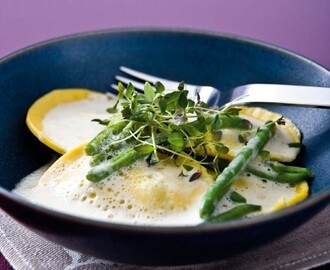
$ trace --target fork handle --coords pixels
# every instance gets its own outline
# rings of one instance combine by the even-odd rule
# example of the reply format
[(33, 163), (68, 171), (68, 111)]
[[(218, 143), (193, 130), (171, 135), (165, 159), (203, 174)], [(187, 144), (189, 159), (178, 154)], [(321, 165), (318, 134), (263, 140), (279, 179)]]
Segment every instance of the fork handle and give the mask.
[[(237, 87), (234, 91), (232, 99), (238, 98), (234, 102), (235, 104), (250, 103), (255, 102), (287, 104), (300, 105), (312, 106), (321, 107), (330, 107), (330, 88), (325, 87), (303, 86), (288, 85), (272, 84), (251, 84), (240, 87)], [(241, 98), (242, 92), (244, 94)]]

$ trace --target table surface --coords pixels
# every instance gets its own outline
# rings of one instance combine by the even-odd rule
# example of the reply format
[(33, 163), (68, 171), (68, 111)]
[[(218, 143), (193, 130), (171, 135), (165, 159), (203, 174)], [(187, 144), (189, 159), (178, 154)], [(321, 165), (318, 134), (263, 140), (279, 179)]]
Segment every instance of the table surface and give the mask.
[[(288, 49), (303, 55), (330, 69), (330, 30), (329, 26), (330, 0), (305, 0), (295, 1), (279, 0), (275, 1), (269, 0), (207, 0), (169, 0), (165, 1), (145, 0), (133, 1), (109, 0), (60, 0), (54, 1), (32, 0), (26, 1), (22, 0), (0, 1), (0, 58), (26, 46), (51, 38), (74, 33), (94, 30), (129, 27), (163, 27), (188, 28), (234, 34), (259, 40)], [(0, 269), (11, 269), (9, 265), (0, 253)]]

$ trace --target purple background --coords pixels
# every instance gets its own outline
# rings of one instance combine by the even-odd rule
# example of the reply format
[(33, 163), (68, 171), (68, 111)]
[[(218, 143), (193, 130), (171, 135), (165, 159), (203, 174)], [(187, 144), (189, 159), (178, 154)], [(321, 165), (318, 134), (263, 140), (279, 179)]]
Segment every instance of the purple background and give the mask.
[(188, 0), (70, 0), (0, 0), (0, 57), (31, 44), (54, 37), (79, 32), (99, 29), (129, 27), (178, 27), (191, 28), (221, 32), (244, 36), (274, 44), (301, 54), (313, 60), (330, 69), (330, 0)]

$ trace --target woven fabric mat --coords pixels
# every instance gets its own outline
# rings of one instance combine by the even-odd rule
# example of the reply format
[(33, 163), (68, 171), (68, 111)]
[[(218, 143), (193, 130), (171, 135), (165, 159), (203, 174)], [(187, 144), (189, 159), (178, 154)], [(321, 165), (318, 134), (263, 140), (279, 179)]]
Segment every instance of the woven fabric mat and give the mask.
[(257, 248), (231, 258), (205, 264), (196, 265), (165, 267), (148, 267), (129, 265), (102, 260), (75, 252), (50, 242), (32, 232), (17, 222), (0, 210), (0, 250), (5, 257), (14, 269), (24, 270), (33, 269), (33, 270), (44, 269), (60, 270), (65, 269), (85, 270), (104, 269), (133, 269), (140, 270), (155, 269), (159, 270), (206, 269), (233, 269), (237, 270), (250, 269), (269, 269), (273, 270), (286, 269), (308, 269), (330, 263), (330, 205), (309, 221), (292, 232), (281, 238), (269, 244)]

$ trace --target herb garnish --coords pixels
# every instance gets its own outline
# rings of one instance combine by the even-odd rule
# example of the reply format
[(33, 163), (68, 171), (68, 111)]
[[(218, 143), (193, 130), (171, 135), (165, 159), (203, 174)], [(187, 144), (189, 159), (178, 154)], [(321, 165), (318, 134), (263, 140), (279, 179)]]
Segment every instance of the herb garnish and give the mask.
[[(230, 150), (220, 142), (223, 127), (244, 130), (252, 129), (252, 124), (246, 120), (238, 117), (239, 109), (230, 107), (225, 108), (219, 111), (198, 100), (196, 102), (187, 98), (188, 93), (182, 80), (176, 91), (166, 92), (164, 85), (158, 81), (154, 87), (146, 81), (143, 93), (138, 92), (130, 82), (126, 88), (122, 83), (118, 83), (118, 99), (114, 106), (107, 110), (112, 116), (109, 121), (105, 120), (93, 120), (108, 126), (86, 146), (86, 153), (92, 156), (91, 162), (92, 170), (87, 177), (93, 181), (101, 181), (108, 173), (101, 173), (97, 176), (101, 168), (106, 162), (110, 163), (111, 171), (122, 168), (122, 163), (118, 164), (119, 156), (112, 157), (112, 151), (126, 146), (136, 153), (130, 156), (130, 162), (134, 163), (133, 156), (138, 159), (145, 157), (150, 166), (160, 162), (159, 152), (175, 161), (179, 156), (182, 160), (178, 166), (184, 166), (188, 160), (204, 165), (219, 173), (215, 161)], [(217, 155), (211, 160), (207, 159), (206, 145), (213, 145)], [(122, 108), (119, 112), (118, 106), (120, 102)], [(191, 181), (200, 175), (195, 174)], [(124, 164), (129, 163), (126, 156)], [(108, 166), (103, 166), (102, 171)]]

